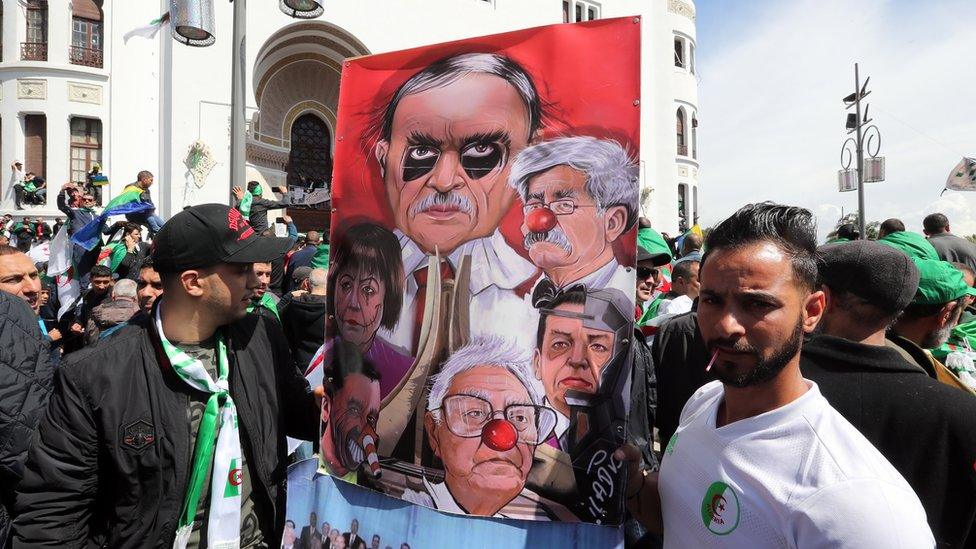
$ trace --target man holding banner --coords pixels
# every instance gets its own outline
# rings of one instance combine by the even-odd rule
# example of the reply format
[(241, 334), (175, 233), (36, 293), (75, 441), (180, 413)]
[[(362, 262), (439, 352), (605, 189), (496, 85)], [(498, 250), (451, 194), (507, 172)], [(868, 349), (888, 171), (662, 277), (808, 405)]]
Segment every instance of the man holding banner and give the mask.
[(259, 282), (251, 265), (282, 256), (291, 241), (258, 236), (238, 211), (215, 203), (185, 209), (160, 231), (153, 244), (153, 264), (166, 291), (157, 301), (150, 315), (140, 315), (95, 346), (69, 356), (60, 372), (52, 400), (29, 453), (24, 478), (18, 491), (13, 547), (108, 545), (115, 547), (152, 540), (166, 547), (209, 545), (251, 547), (278, 542), (284, 526), (284, 480), (280, 475), (286, 456), (285, 434), (308, 440), (315, 436), (317, 407), (307, 383), (293, 366), (283, 334), (275, 323), (245, 312)]

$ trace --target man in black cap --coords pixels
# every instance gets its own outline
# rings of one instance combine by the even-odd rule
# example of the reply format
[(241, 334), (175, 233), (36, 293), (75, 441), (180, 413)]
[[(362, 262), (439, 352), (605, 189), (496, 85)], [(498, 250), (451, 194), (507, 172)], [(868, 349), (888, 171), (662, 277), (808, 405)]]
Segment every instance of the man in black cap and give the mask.
[(251, 265), (281, 256), (289, 245), (289, 240), (259, 237), (237, 210), (216, 203), (186, 208), (170, 220), (155, 237), (152, 253), (154, 268), (160, 274), (165, 293), (157, 298), (150, 315), (140, 315), (98, 344), (70, 356), (60, 370), (52, 400), (30, 450), (24, 478), (18, 489), (13, 547), (58, 547), (119, 546), (148, 543), (158, 547), (215, 546), (265, 547), (279, 545), (284, 522), (285, 435), (310, 440), (317, 432), (317, 408), (311, 390), (291, 361), (283, 334), (275, 323), (245, 312), (258, 282)]
[(972, 474), (976, 456), (976, 431), (972, 427), (976, 412), (976, 400), (929, 377), (915, 364), (906, 359), (885, 337), (886, 330), (915, 297), (920, 277), (919, 270), (907, 256), (893, 248), (872, 241), (857, 241), (822, 246), (821, 278), (827, 298), (826, 312), (820, 324), (820, 333), (802, 347), (801, 370), (805, 378), (816, 382), (829, 403), (859, 430), (906, 479), (919, 496), (939, 547), (963, 547), (976, 515), (976, 477)]

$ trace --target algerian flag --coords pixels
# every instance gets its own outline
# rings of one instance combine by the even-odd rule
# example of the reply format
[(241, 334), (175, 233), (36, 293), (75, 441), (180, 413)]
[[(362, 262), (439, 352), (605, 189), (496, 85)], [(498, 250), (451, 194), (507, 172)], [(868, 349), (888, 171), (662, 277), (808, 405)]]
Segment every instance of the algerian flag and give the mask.
[(80, 296), (80, 283), (75, 279), (72, 264), (72, 244), (67, 235), (68, 225), (64, 224), (49, 244), (50, 254), (48, 265), (47, 275), (54, 278), (57, 287), (58, 297), (60, 304), (60, 308), (57, 315), (59, 320), (74, 304)]
[(166, 12), (158, 18), (152, 21), (147, 25), (133, 29), (123, 35), (123, 40), (126, 44), (130, 38), (137, 36), (149, 39), (153, 39), (162, 27), (164, 25), (169, 21), (170, 13)]
[(126, 187), (121, 194), (108, 203), (102, 213), (96, 217), (90, 222), (72, 235), (72, 241), (87, 250), (91, 250), (100, 243), (100, 230), (102, 225), (108, 217), (115, 215), (122, 215), (150, 211), (154, 207), (149, 203), (141, 202), (141, 196), (144, 190), (135, 183)]
[(952, 169), (949, 175), (945, 187), (948, 189), (960, 191), (976, 191), (976, 159), (965, 157)]

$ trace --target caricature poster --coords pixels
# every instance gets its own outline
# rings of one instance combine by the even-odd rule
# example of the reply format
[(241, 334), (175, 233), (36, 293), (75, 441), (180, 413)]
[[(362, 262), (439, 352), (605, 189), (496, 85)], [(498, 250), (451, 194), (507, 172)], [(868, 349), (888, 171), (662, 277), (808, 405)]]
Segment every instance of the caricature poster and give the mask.
[(328, 302), (330, 319), (321, 360), (327, 396), (322, 412), (320, 471), (411, 502), (451, 513), (524, 519), (618, 524), (622, 521), (624, 469), (610, 454), (625, 439), (630, 377), (629, 352), (634, 306), (640, 100), (640, 18), (630, 17), (538, 28), (347, 60), (343, 68), (336, 138)]

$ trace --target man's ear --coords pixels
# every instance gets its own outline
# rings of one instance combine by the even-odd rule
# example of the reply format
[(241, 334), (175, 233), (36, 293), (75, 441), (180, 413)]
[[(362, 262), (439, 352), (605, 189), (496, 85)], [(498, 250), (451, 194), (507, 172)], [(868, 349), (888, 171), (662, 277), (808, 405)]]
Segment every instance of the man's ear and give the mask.
[(433, 413), (428, 410), (425, 414), (424, 422), (425, 430), (427, 434), (428, 442), (432, 450), (436, 456), (441, 457), (439, 450), (439, 447), (436, 430), (436, 421), (434, 420)]
[(627, 218), (627, 212), (625, 206), (614, 206), (607, 209), (603, 214), (606, 233), (606, 241), (610, 243), (616, 240), (624, 231)]
[(382, 177), (385, 177), (387, 156), (389, 152), (389, 141), (380, 138), (374, 146), (374, 155), (379, 165), (380, 173)]
[(810, 294), (806, 299), (804, 306), (803, 329), (805, 333), (812, 333), (821, 319), (826, 309), (826, 301), (825, 294), (821, 289)]
[(951, 301), (943, 306), (939, 314), (939, 328), (943, 328), (951, 322), (956, 303), (955, 301)]
[(198, 270), (188, 270), (180, 273), (180, 281), (185, 292), (189, 295), (195, 297), (199, 297), (203, 295), (204, 291), (204, 283)]
[(538, 348), (533, 351), (533, 357), (532, 362), (534, 374), (537, 379), (541, 380), (541, 371), (540, 367), (541, 361), (541, 355)]
[(328, 425), (331, 413), (331, 402), (330, 398), (327, 393), (322, 399), (321, 420), (322, 423)]

